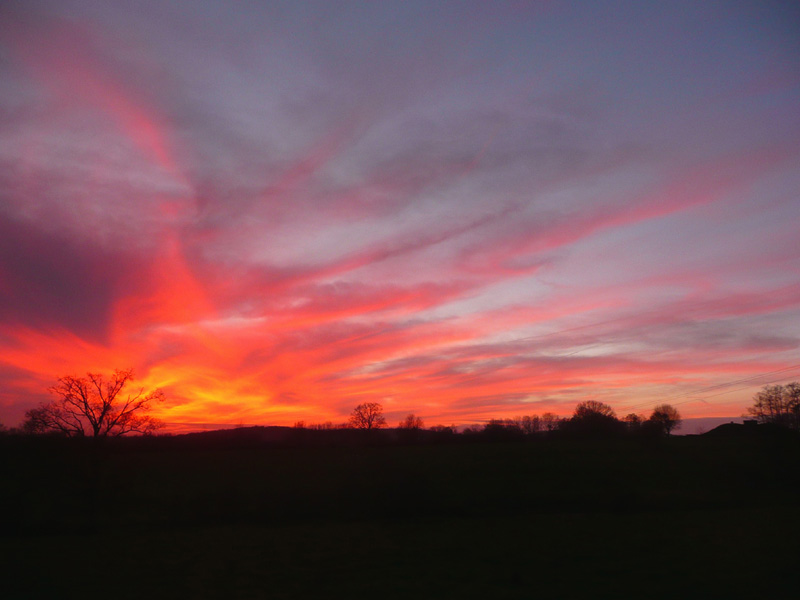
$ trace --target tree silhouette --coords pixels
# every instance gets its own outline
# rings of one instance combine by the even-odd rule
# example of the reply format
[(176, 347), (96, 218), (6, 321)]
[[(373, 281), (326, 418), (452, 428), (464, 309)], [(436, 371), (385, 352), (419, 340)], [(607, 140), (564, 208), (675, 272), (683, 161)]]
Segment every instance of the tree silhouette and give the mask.
[(146, 394), (143, 388), (123, 397), (123, 389), (135, 378), (132, 369), (114, 371), (113, 375), (107, 380), (101, 375), (88, 372), (86, 377), (64, 376), (58, 379), (58, 383), (48, 390), (58, 397), (49, 403), (27, 411), (22, 426), (23, 431), (34, 433), (56, 432), (73, 437), (91, 436), (96, 437), (118, 436), (133, 432), (148, 434), (162, 426), (161, 422), (147, 414), (153, 403), (163, 401), (165, 395), (157, 389)]
[(363, 429), (367, 430), (380, 428), (386, 426), (386, 420), (383, 414), (383, 408), (379, 403), (367, 402), (359, 405), (355, 407), (350, 417), (349, 422), (351, 426), (357, 429)]
[(641, 426), (645, 419), (641, 415), (634, 413), (630, 413), (624, 417), (623, 420), (628, 426), (630, 429), (634, 430)]
[(618, 434), (624, 431), (626, 426), (616, 418), (616, 414), (612, 407), (599, 401), (590, 400), (579, 403), (576, 407), (572, 417), (561, 424), (561, 430), (578, 435), (609, 435)]
[(560, 421), (561, 421), (559, 417), (553, 413), (549, 412), (545, 412), (541, 418), (541, 422), (546, 431), (551, 432), (558, 428)]
[(519, 421), (520, 427), (526, 435), (531, 435), (540, 432), (542, 428), (542, 421), (538, 415), (527, 415), (520, 418)]
[(668, 404), (662, 404), (654, 408), (649, 418), (649, 422), (657, 424), (660, 428), (662, 432), (668, 436), (674, 428), (680, 425), (682, 420), (678, 411), (672, 406)]
[(616, 414), (611, 406), (601, 402), (592, 400), (588, 400), (578, 404), (574, 410), (573, 419), (584, 419), (602, 417), (616, 418)]
[(770, 385), (766, 386), (754, 396), (754, 405), (747, 410), (749, 414), (756, 417), (762, 423), (772, 423), (800, 431), (800, 382), (792, 382), (785, 385)]
[(411, 430), (419, 430), (423, 428), (424, 424), (423, 419), (411, 413), (404, 418), (398, 425), (398, 429)]

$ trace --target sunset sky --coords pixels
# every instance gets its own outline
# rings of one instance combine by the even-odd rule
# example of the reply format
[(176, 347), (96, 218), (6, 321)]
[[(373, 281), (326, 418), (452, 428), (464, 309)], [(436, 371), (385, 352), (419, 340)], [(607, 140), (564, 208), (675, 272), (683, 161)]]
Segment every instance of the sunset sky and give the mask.
[(168, 398), (154, 414), (170, 424), (273, 424), (342, 422), (358, 402), (381, 402), (391, 426), (412, 411), (428, 424), (480, 423), (489, 418), (551, 412), (567, 416), (581, 399), (607, 402), (623, 415), (671, 402), (687, 417), (740, 416), (760, 386), (800, 379), (800, 6), (795, 2), (246, 2), (11, 1), (0, 4), (0, 423), (15, 426), (59, 376), (134, 367), (140, 385), (162, 387)]

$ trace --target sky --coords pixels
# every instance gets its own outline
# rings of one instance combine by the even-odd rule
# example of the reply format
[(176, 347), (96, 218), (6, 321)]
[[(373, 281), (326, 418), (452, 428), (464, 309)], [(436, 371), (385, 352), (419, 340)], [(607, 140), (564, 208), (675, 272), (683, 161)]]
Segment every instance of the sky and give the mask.
[(172, 426), (343, 422), (357, 403), (380, 402), (391, 426), (411, 411), (433, 426), (549, 412), (567, 416), (583, 399), (609, 403), (620, 416), (670, 402), (686, 417), (741, 416), (762, 385), (800, 379), (800, 9), (795, 2), (330, 2), (6, 1), (0, 5), (0, 423), (15, 426), (60, 376), (133, 367), (140, 387), (163, 389), (168, 399), (152, 413)]

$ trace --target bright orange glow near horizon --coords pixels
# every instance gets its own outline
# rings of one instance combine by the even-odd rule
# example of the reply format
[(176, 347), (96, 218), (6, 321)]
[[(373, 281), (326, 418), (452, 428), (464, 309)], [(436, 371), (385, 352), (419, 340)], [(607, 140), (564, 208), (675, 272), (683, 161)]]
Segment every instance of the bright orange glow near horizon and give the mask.
[(383, 3), (326, 16), (323, 34), (311, 12), (253, 6), (231, 15), (209, 0), (190, 13), (156, 4), (149, 11), (40, 0), (0, 8), (0, 423), (13, 427), (59, 377), (133, 367), (139, 386), (162, 388), (168, 400), (153, 411), (175, 430), (212, 425), (344, 422), (356, 403), (380, 402), (392, 426), (412, 411), (434, 426), (550, 412), (566, 417), (581, 400), (606, 401), (622, 416), (668, 402), (686, 417), (740, 417), (760, 386), (800, 379), (800, 110), (796, 32), (766, 7), (761, 18), (727, 13), (724, 27), (711, 12), (693, 15), (700, 29), (688, 31), (668, 8), (638, 7), (611, 37), (585, 28), (605, 18), (602, 7), (565, 7), (542, 11), (495, 7), (490, 17)]

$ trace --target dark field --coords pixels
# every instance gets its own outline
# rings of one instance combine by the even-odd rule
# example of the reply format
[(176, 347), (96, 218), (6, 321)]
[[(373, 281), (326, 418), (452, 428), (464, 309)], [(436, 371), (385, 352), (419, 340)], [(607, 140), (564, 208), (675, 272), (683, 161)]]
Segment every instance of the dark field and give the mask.
[(290, 598), (321, 597), (433, 598), (629, 597), (633, 598), (712, 597), (796, 597), (800, 551), (800, 445), (795, 438), (724, 439), (705, 436), (654, 440), (579, 441), (565, 440), (399, 445), (368, 439), (345, 445), (269, 445), (254, 443), (188, 443), (177, 440), (125, 440), (102, 446), (20, 438), (1, 439), (4, 530), (2, 540), (4, 597), (201, 597)]

